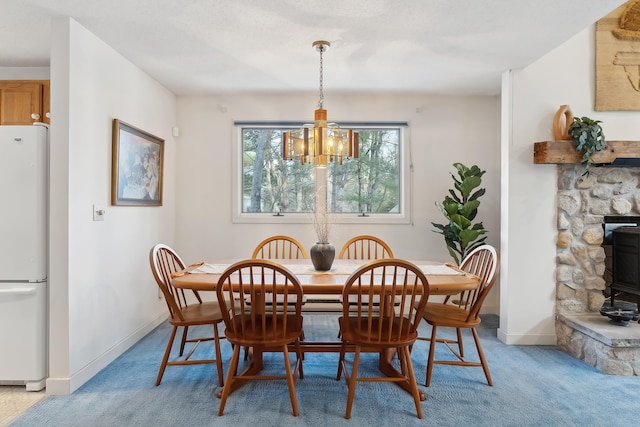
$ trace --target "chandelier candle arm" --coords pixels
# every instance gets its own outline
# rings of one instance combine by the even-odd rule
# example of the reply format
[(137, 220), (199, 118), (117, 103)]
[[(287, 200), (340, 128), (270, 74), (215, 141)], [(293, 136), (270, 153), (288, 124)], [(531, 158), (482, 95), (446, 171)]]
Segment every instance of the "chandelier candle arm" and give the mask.
[(320, 93), (318, 107), (314, 113), (314, 124), (303, 124), (302, 128), (282, 133), (282, 155), (285, 160), (297, 159), (303, 164), (310, 163), (317, 167), (326, 167), (329, 162), (341, 164), (346, 160), (358, 157), (358, 146), (359, 140), (358, 133), (348, 129), (341, 129), (336, 123), (327, 123), (327, 110), (323, 108), (324, 99), (323, 88), (323, 53), (330, 46), (329, 42), (320, 40), (313, 43), (313, 47), (320, 52), (320, 76), (319, 85)]

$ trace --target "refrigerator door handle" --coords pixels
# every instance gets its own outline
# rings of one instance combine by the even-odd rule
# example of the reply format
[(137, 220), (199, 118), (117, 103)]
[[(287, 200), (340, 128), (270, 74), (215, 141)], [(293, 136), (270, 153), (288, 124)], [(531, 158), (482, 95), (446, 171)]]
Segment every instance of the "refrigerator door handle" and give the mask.
[(37, 291), (35, 287), (30, 287), (32, 288), (10, 288), (0, 289), (0, 295), (5, 294), (10, 294), (14, 295), (21, 294), (33, 294)]

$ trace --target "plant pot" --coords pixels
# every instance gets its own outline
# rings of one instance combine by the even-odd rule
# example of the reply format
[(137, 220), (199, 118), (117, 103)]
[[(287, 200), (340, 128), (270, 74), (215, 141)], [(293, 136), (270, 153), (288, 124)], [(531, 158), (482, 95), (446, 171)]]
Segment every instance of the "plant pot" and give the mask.
[(315, 270), (320, 271), (329, 271), (333, 263), (335, 256), (335, 246), (327, 242), (317, 242), (310, 248), (310, 257), (314, 266)]

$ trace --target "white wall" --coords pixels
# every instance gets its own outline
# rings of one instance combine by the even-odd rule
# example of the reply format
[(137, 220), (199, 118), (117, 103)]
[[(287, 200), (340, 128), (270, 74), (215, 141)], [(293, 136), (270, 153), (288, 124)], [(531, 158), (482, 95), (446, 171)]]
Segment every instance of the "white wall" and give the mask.
[[(441, 201), (453, 185), (449, 172), (455, 172), (452, 163), (476, 164), (487, 171), (483, 178), (483, 186), (488, 190), (481, 200), (479, 216), (488, 231), (488, 243), (498, 246), (500, 229), (500, 145), (500, 97), (454, 97), (405, 94), (339, 94), (327, 92), (324, 97), (329, 121), (407, 121), (414, 165), (412, 225), (353, 224), (336, 226), (331, 239), (338, 248), (349, 238), (357, 234), (375, 234), (387, 241), (399, 258), (451, 261), (442, 236), (433, 232), (431, 222), (442, 223), (444, 218), (434, 205), (434, 201)], [(178, 177), (176, 246), (187, 262), (220, 258), (249, 257), (256, 244), (271, 234), (288, 234), (294, 236), (309, 248), (315, 242), (312, 224), (238, 224), (232, 222), (232, 160), (235, 143), (234, 120), (294, 120), (311, 121), (317, 100), (317, 94), (281, 95), (256, 95), (180, 97), (178, 101), (178, 123), (180, 130), (177, 158)], [(486, 311), (497, 313), (499, 285), (486, 303)]]
[(50, 72), (49, 67), (0, 67), (0, 80), (50, 80)]
[[(150, 271), (147, 253), (159, 241), (172, 243), (175, 223), (175, 147), (171, 131), (176, 115), (176, 97), (72, 19), (58, 18), (52, 23), (51, 102), (50, 265), (50, 361), (47, 389), (48, 394), (67, 394), (75, 390), (160, 322), (166, 319), (166, 305), (158, 296), (157, 288)], [(112, 122), (115, 117), (165, 140), (164, 207), (110, 207)], [(106, 208), (105, 222), (93, 222), (92, 204), (99, 204)]]
[(503, 156), (502, 204), (503, 208), (501, 244), (502, 248), (501, 301), (499, 338), (508, 344), (555, 344), (555, 291), (556, 217), (557, 165), (533, 165), (533, 142), (553, 140), (552, 127), (553, 116), (560, 105), (569, 104), (575, 116), (586, 116), (601, 120), (606, 138), (610, 140), (640, 140), (640, 112), (594, 112), (595, 86), (595, 26), (591, 26), (528, 67), (504, 75), (503, 102), (511, 106), (503, 109), (503, 153), (508, 153), (508, 157)]

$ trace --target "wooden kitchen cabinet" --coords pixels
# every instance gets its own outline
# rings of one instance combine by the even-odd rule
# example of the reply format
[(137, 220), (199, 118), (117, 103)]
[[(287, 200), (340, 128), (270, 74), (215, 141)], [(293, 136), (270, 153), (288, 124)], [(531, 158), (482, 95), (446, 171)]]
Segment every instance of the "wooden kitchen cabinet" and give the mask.
[(50, 104), (50, 86), (49, 81), (37, 80), (5, 80), (0, 82), (0, 125), (29, 125), (35, 122), (41, 122), (50, 123), (48, 115)]

